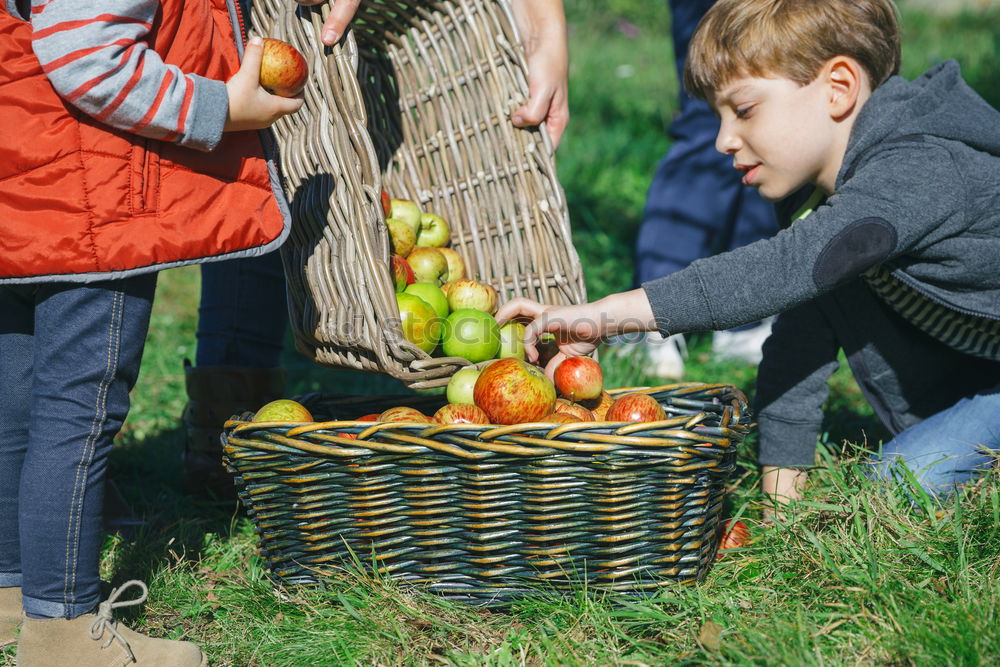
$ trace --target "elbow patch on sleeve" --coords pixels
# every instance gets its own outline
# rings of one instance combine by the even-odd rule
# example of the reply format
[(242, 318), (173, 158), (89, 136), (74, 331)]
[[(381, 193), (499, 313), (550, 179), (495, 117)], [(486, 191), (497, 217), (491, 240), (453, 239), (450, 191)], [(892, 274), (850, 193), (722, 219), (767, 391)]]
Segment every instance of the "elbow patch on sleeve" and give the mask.
[(819, 255), (813, 270), (813, 278), (817, 287), (824, 290), (831, 288), (845, 280), (854, 277), (885, 260), (896, 246), (897, 236), (895, 228), (882, 218), (873, 217), (856, 220), (829, 241)]

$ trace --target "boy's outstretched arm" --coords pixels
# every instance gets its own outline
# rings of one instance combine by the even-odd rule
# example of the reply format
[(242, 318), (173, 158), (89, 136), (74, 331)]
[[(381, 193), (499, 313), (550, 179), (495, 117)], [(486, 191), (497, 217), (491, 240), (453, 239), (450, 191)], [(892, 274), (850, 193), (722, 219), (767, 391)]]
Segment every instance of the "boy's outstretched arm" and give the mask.
[[(32, 47), (53, 87), (65, 100), (93, 118), (112, 127), (151, 138), (174, 142), (201, 150), (211, 150), (219, 141), (224, 129), (250, 129), (243, 126), (227, 127), (231, 98), (225, 83), (181, 71), (178, 67), (166, 64), (145, 41), (151, 29), (159, 4), (156, 0), (103, 0), (93, 3), (32, 0), (31, 21), (33, 31)], [(256, 127), (264, 127), (276, 117), (297, 110), (302, 101), (275, 98), (262, 105), (261, 99), (244, 95), (234, 102), (237, 106), (236, 113), (244, 126), (251, 116)]]
[(495, 315), (500, 326), (511, 320), (526, 321), (525, 342), (527, 356), (533, 361), (539, 357), (535, 344), (540, 334), (546, 332), (552, 333), (557, 337), (561, 356), (574, 356), (590, 354), (605, 337), (622, 334), (653, 330), (656, 325), (648, 299), (641, 288), (625, 292), (617, 293), (591, 303), (567, 306), (544, 305), (526, 298), (516, 298), (503, 305)]

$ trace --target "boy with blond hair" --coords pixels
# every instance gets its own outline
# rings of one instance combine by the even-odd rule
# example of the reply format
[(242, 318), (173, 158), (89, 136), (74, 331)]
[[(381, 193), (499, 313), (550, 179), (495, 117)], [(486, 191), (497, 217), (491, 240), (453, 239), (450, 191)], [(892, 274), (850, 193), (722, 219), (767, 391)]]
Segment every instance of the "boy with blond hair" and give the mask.
[(764, 491), (778, 503), (798, 498), (815, 455), (829, 379), (842, 349), (862, 391), (893, 437), (871, 461), (873, 474), (890, 480), (905, 465), (930, 493), (946, 493), (991, 464), (1000, 443), (1000, 115), (967, 86), (955, 61), (943, 62), (912, 82), (898, 76), (900, 49), (895, 9), (890, 0), (721, 0), (706, 14), (692, 41), (684, 81), (691, 94), (706, 98), (722, 119), (716, 148), (731, 157), (744, 182), (775, 203), (784, 228), (773, 238), (693, 263), (689, 268), (589, 304), (557, 308), (518, 298), (502, 307), (496, 319), (531, 318), (526, 334), (530, 355), (539, 332), (555, 332), (561, 341), (561, 355), (588, 354), (607, 335), (657, 329), (664, 334), (725, 329), (780, 313), (759, 368), (755, 403)]

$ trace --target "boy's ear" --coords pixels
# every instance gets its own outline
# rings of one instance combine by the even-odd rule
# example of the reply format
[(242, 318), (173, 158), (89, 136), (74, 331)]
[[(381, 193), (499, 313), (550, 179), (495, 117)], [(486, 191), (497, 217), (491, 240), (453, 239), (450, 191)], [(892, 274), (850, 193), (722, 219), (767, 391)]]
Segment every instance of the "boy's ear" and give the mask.
[(828, 60), (823, 73), (827, 83), (829, 104), (831, 116), (835, 119), (841, 119), (850, 114), (854, 110), (867, 83), (866, 75), (863, 68), (855, 59), (845, 56), (837, 56)]

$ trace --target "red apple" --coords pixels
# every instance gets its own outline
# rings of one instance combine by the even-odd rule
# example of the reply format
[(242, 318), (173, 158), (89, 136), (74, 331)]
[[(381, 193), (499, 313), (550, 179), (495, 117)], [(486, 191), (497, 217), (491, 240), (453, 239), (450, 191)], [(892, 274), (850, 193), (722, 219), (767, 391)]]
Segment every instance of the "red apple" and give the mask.
[(459, 403), (448, 403), (439, 409), (433, 416), (433, 421), (442, 424), (457, 424), (461, 423), (482, 424), (490, 424), (488, 415), (482, 409), (475, 405)]
[(377, 421), (382, 422), (430, 423), (431, 419), (419, 411), (411, 407), (397, 406), (388, 409), (380, 414)]
[(395, 289), (396, 292), (403, 292), (407, 286), (415, 283), (415, 277), (409, 264), (402, 256), (393, 254), (391, 258), (392, 260)]
[(289, 423), (312, 422), (313, 417), (308, 409), (296, 401), (289, 399), (280, 399), (270, 402), (261, 407), (255, 414), (252, 421), (257, 422), (284, 422)]
[(417, 282), (431, 282), (438, 286), (442, 285), (447, 274), (447, 261), (444, 256), (437, 248), (423, 247), (415, 247), (408, 256), (407, 260), (413, 270)]
[(537, 421), (545, 423), (578, 423), (582, 421), (574, 416), (563, 412), (553, 412), (537, 420)]
[(259, 77), (260, 85), (273, 94), (284, 97), (294, 97), (304, 88), (308, 75), (308, 65), (302, 54), (290, 44), (280, 40), (265, 37), (263, 41), (263, 52)]
[(380, 416), (380, 413), (371, 413), (357, 418), (355, 421), (369, 421), (373, 422), (378, 420)]
[(447, 245), (450, 240), (450, 227), (446, 221), (440, 216), (432, 213), (422, 213), (420, 221), (420, 227), (417, 234), (417, 245), (425, 247), (442, 247)]
[(390, 237), (391, 248), (394, 253), (404, 257), (409, 255), (416, 244), (416, 237), (411, 228), (404, 222), (394, 218), (387, 218), (386, 224)]
[(412, 294), (396, 293), (396, 299), (400, 314), (400, 323), (404, 338), (429, 355), (436, 348), (440, 340), (441, 332), (441, 322), (434, 310), (427, 302)]
[(485, 411), (490, 419), (490, 423), (501, 424), (512, 424), (535, 421), (553, 411), (556, 397), (555, 388), (541, 370), (513, 357), (509, 357), (491, 363), (482, 370), (474, 388), (474, 402)]
[(483, 284), (473, 280), (464, 279), (462, 280), (452, 281), (447, 293), (450, 307), (452, 311), (469, 308), (492, 314), (496, 312), (497, 300), (497, 292), (492, 286)]
[(570, 402), (563, 399), (558, 399), (555, 408), (555, 413), (565, 414), (575, 418), (579, 421), (596, 421), (594, 413), (580, 404)]
[(599, 398), (581, 401), (582, 406), (592, 411), (596, 421), (602, 421), (606, 419), (606, 415), (608, 410), (614, 401), (611, 395), (606, 391), (602, 391)]
[(446, 284), (457, 280), (465, 279), (465, 263), (461, 256), (452, 248), (441, 247), (437, 249), (445, 256), (448, 267), (448, 272), (446, 278)]
[(717, 560), (721, 560), (724, 556), (723, 551), (729, 549), (744, 547), (749, 541), (750, 537), (750, 532), (746, 524), (742, 521), (734, 521), (727, 519), (722, 524), (719, 531), (720, 537), (718, 549)]
[(412, 229), (415, 235), (419, 232), (421, 212), (419, 207), (415, 202), (404, 199), (390, 199), (390, 217), (400, 220), (408, 224)]
[(664, 409), (651, 395), (639, 393), (628, 393), (615, 400), (607, 412), (605, 420), (611, 422), (632, 422), (636, 423), (660, 421), (666, 419), (666, 415)]
[(391, 217), (391, 201), (390, 197), (388, 193), (385, 189), (382, 189), (380, 198), (383, 212), (385, 218)]
[(600, 365), (593, 358), (582, 356), (573, 356), (563, 360), (554, 370), (554, 382), (559, 393), (573, 401), (578, 401), (598, 398), (603, 388), (603, 374)]
[(470, 366), (456, 371), (450, 379), (446, 389), (446, 395), (449, 403), (469, 404), (474, 406), (474, 387), (480, 373), (480, 369)]

